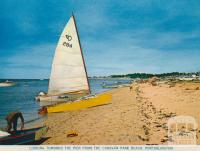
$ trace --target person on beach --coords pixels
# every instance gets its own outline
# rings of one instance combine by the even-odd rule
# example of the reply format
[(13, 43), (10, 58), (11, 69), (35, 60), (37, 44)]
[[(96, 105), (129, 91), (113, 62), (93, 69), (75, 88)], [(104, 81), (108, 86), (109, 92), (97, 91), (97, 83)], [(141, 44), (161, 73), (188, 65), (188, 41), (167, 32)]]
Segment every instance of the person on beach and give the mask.
[(24, 127), (24, 120), (23, 116), (21, 112), (13, 112), (9, 113), (6, 117), (7, 123), (6, 131), (9, 133), (11, 133), (11, 129), (13, 128), (13, 132), (14, 134), (17, 130), (17, 125), (19, 117), (21, 120), (21, 131)]
[(131, 86), (130, 86), (130, 90), (131, 92), (133, 87)]

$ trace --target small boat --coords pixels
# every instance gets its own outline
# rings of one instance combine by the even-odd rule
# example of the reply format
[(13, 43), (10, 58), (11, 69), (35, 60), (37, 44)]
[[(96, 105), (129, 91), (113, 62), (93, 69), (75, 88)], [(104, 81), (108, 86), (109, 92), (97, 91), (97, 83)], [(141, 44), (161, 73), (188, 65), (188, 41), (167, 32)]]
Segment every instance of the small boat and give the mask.
[(109, 88), (107, 89), (117, 88), (120, 86), (118, 85), (103, 85), (102, 88)]
[(6, 136), (0, 137), (0, 145), (18, 145), (32, 143), (36, 141), (38, 141), (42, 139), (47, 132), (48, 130), (49, 129), (45, 126), (41, 127), (35, 128), (30, 129), (22, 130), (17, 131), (15, 134), (13, 134)]
[(108, 84), (104, 82), (103, 81), (102, 88), (106, 88), (104, 89), (108, 88), (106, 89), (118, 88), (119, 85), (115, 84)]
[(122, 84), (118, 86), (119, 88), (122, 87), (130, 87), (132, 85), (130, 84)]
[(10, 81), (6, 80), (5, 82), (0, 82), (0, 87), (7, 87), (15, 85), (15, 82)]
[(102, 93), (104, 94), (95, 95), (85, 96), (81, 98), (80, 99), (73, 102), (69, 102), (57, 104), (58, 105), (47, 106), (47, 113), (52, 113), (63, 112), (67, 111), (78, 110), (88, 108), (99, 106), (103, 105), (110, 104), (112, 99), (112, 94), (110, 93)]
[[(69, 109), (69, 106), (78, 109), (90, 107), (103, 104), (111, 100), (110, 97), (99, 97), (102, 95), (95, 95), (95, 99), (91, 98), (90, 84), (89, 83), (86, 67), (83, 55), (82, 49), (78, 32), (74, 15), (73, 14), (70, 18), (61, 35), (56, 48), (51, 70), (51, 75), (50, 75), (48, 91), (47, 93), (40, 93), (35, 99), (39, 101), (41, 106), (47, 106), (47, 110), (50, 112), (66, 111)], [(85, 100), (81, 97), (89, 98)], [(76, 101), (80, 101), (80, 103), (74, 102)], [(110, 99), (108, 100), (102, 100), (104, 99)], [(88, 101), (92, 99), (94, 101)], [(41, 110), (42, 114), (44, 112)], [(80, 106), (76, 107), (73, 106)]]
[(69, 20), (61, 35), (56, 48), (55, 53), (52, 64), (51, 73), (50, 77), (49, 82), (48, 92), (41, 95), (40, 94), (35, 98), (40, 102), (40, 106), (49, 105), (51, 105), (55, 104), (59, 102), (75, 100), (83, 96), (91, 94), (90, 93), (90, 89), (86, 68), (85, 63), (81, 46), (77, 28), (74, 15), (72, 15)]

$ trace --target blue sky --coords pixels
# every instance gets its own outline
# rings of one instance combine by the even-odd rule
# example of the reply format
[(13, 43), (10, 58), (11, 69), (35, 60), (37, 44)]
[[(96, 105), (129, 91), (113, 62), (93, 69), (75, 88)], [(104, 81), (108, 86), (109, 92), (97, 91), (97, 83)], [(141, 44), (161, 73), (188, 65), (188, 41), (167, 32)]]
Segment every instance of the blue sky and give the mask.
[(173, 0), (102, 0), (16, 0), (0, 0), (0, 78), (48, 78), (50, 74), (50, 70), (54, 52), (56, 46), (60, 35), (73, 10), (75, 15), (79, 31), (88, 72), (90, 76), (99, 75), (121, 74), (139, 72), (156, 73), (171, 72), (175, 71), (184, 72), (200, 71), (200, 1), (196, 0), (181, 0), (179, 1)]

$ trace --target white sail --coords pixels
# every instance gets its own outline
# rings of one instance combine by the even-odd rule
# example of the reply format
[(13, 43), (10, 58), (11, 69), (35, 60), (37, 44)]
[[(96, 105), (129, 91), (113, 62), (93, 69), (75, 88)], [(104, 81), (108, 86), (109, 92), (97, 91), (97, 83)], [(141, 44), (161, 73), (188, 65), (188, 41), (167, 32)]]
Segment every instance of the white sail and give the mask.
[(84, 59), (83, 57), (79, 39), (75, 21), (74, 16), (71, 16), (69, 20), (60, 37), (57, 47), (55, 51), (55, 55), (53, 60), (51, 74), (49, 84), (48, 94), (51, 95), (56, 95), (70, 92), (79, 91), (88, 91), (89, 93), (89, 86), (87, 77), (87, 73), (85, 68)]

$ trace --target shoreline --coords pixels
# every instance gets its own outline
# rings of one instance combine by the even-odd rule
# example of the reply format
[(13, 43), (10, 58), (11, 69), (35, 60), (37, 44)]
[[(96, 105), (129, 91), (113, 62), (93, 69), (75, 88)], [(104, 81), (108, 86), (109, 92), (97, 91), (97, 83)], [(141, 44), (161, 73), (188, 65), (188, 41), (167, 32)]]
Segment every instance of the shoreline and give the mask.
[(47, 117), (48, 116), (43, 116), (45, 117), (41, 117), (37, 119), (35, 119), (31, 121), (25, 122), (25, 127), (24, 125), (25, 129), (29, 129), (33, 128), (40, 127), (44, 126), (45, 120)]

